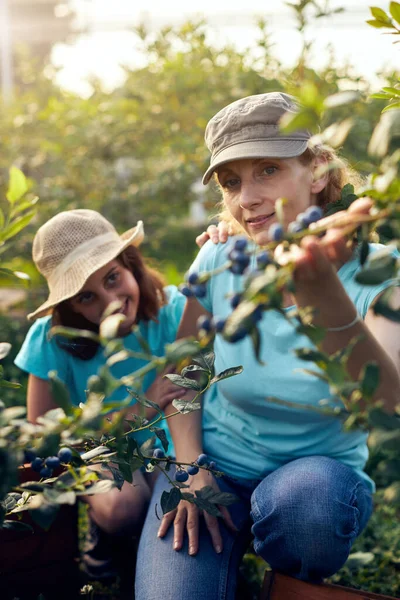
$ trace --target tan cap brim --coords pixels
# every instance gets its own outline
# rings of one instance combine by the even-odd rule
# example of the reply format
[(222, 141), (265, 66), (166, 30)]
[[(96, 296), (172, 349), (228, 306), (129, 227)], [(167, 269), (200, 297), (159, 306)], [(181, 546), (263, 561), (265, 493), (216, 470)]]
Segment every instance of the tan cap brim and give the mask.
[(212, 157), (210, 166), (204, 174), (202, 182), (205, 186), (209, 182), (215, 170), (220, 166), (229, 162), (242, 159), (277, 158), (292, 158), (300, 155), (307, 149), (308, 143), (308, 139), (303, 140), (284, 138), (286, 139), (253, 140), (235, 144), (225, 148), (219, 153)]

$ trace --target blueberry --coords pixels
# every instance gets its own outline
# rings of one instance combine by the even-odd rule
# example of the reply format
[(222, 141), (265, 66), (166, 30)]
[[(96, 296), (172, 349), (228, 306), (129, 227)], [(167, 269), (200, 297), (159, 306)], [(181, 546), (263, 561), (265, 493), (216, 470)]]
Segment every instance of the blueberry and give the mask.
[(58, 457), (62, 463), (68, 463), (71, 461), (72, 457), (72, 452), (69, 448), (63, 447), (65, 448), (61, 448), (58, 453)]
[(45, 464), (48, 468), (53, 469), (54, 469), (60, 466), (60, 461), (59, 457), (55, 456), (53, 456), (45, 459)]
[(203, 466), (207, 464), (208, 462), (208, 458), (206, 454), (200, 454), (197, 459), (196, 462), (199, 466)]
[(215, 470), (216, 468), (216, 463), (213, 461), (211, 461), (208, 466), (210, 468), (208, 469)]
[(24, 452), (24, 462), (27, 463), (31, 463), (36, 457), (36, 453), (31, 449), (25, 449)]
[(229, 268), (229, 269), (233, 274), (238, 275), (242, 275), (246, 269), (246, 266), (235, 262)]
[(308, 219), (309, 223), (315, 222), (322, 218), (323, 214), (323, 210), (318, 206), (310, 206), (305, 212), (306, 215)]
[(175, 474), (175, 480), (179, 482), (184, 482), (188, 480), (189, 476), (189, 474), (184, 470), (177, 470)]
[(304, 212), (297, 214), (296, 221), (304, 228), (308, 228), (310, 222), (306, 213)]
[(219, 333), (223, 331), (226, 321), (225, 319), (217, 317), (214, 317), (212, 320), (212, 325), (216, 332)]
[(36, 457), (31, 463), (31, 467), (33, 471), (38, 472), (42, 469), (44, 462), (42, 458), (38, 457)]
[(231, 298), (230, 303), (232, 308), (235, 309), (240, 303), (242, 298), (241, 294), (237, 293)]
[(304, 228), (304, 227), (301, 222), (296, 221), (292, 221), (294, 222), (289, 223), (288, 228), (288, 232), (294, 234), (301, 232)]
[(282, 240), (284, 236), (284, 232), (283, 227), (280, 223), (273, 223), (269, 228), (268, 234), (270, 239), (271, 240), (277, 242), (278, 242)]
[(242, 340), (246, 337), (248, 333), (247, 329), (243, 327), (239, 327), (236, 331), (229, 339), (230, 343), (235, 343)]
[(198, 318), (197, 323), (197, 327), (199, 330), (203, 330), (207, 332), (211, 332), (212, 330), (212, 325), (211, 320), (207, 317), (203, 315)]
[(53, 471), (52, 470), (52, 469), (46, 466), (42, 468), (39, 473), (42, 478), (46, 478), (51, 477)]
[(182, 284), (179, 286), (179, 290), (184, 296), (189, 297), (193, 297), (194, 295), (194, 294), (191, 288), (188, 286), (184, 284)]
[(197, 474), (199, 472), (199, 468), (195, 465), (190, 465), (187, 469), (187, 473), (192, 476)]
[(229, 254), (229, 258), (233, 263), (237, 263), (246, 267), (248, 266), (250, 261), (250, 257), (245, 253), (241, 251), (233, 249)]
[(247, 244), (248, 242), (246, 238), (242, 237), (236, 240), (234, 244), (234, 249), (239, 251), (243, 251), (247, 248)]
[(165, 457), (165, 454), (163, 450), (159, 448), (156, 448), (153, 452), (153, 457), (160, 459)]
[(197, 285), (193, 285), (192, 288), (193, 295), (199, 298), (205, 297), (207, 292), (207, 290), (205, 284), (195, 284)]
[(196, 284), (198, 282), (199, 276), (196, 272), (191, 272), (193, 273), (190, 273), (187, 279), (188, 283), (192, 285)]
[(263, 311), (260, 305), (256, 307), (256, 308), (252, 314), (252, 318), (255, 323), (256, 323), (262, 319), (263, 315)]
[(264, 268), (269, 264), (273, 261), (272, 260), (270, 254), (266, 251), (262, 251), (257, 255), (256, 259), (258, 268)]

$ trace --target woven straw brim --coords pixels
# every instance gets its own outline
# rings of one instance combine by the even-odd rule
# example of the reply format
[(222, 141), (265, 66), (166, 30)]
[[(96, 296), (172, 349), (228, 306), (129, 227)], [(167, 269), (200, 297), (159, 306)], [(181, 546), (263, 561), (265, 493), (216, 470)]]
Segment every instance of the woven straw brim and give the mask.
[(237, 143), (222, 150), (217, 154), (212, 157), (210, 166), (204, 174), (202, 182), (205, 186), (209, 182), (215, 170), (222, 165), (233, 161), (245, 159), (282, 158), (292, 158), (301, 155), (307, 148), (308, 144), (308, 140), (298, 139), (289, 139), (284, 139), (254, 140)]
[(127, 231), (120, 236), (116, 235), (113, 239), (99, 246), (94, 238), (92, 248), (85, 244), (85, 251), (80, 255), (58, 276), (56, 281), (51, 284), (51, 290), (48, 299), (36, 310), (28, 315), (28, 320), (31, 321), (48, 313), (50, 309), (64, 301), (69, 299), (76, 295), (82, 288), (90, 276), (115, 258), (124, 250), (131, 245), (138, 247), (144, 238), (143, 222), (139, 221), (136, 227)]

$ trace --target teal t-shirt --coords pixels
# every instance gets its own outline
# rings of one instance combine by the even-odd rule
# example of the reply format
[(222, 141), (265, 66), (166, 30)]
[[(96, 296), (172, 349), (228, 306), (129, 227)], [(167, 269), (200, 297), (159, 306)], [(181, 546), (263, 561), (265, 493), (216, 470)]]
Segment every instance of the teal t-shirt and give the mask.
[[(15, 360), (15, 364), (23, 370), (43, 380), (48, 380), (48, 373), (52, 370), (57, 371), (58, 376), (67, 386), (70, 396), (71, 402), (75, 405), (86, 401), (85, 389), (88, 378), (92, 375), (96, 374), (105, 363), (106, 359), (101, 348), (90, 360), (82, 360), (72, 355), (61, 348), (54, 338), (48, 340), (47, 335), (51, 327), (51, 317), (47, 316), (37, 320), (31, 327)], [(168, 286), (165, 290), (168, 302), (159, 311), (157, 321), (140, 321), (139, 326), (141, 334), (148, 344), (153, 355), (163, 357), (165, 345), (173, 342), (176, 338), (178, 328), (185, 304), (186, 298), (179, 292), (175, 286)], [(111, 373), (117, 379), (130, 374), (145, 365), (147, 361), (134, 358), (129, 358), (112, 366)], [(125, 347), (129, 350), (141, 352), (141, 347), (136, 337), (133, 333), (123, 338)], [(114, 392), (107, 400), (116, 401), (125, 399), (128, 394), (125, 388), (121, 387)], [(145, 376), (142, 387), (143, 394), (150, 387), (156, 376), (155, 370)], [(172, 454), (172, 443), (165, 420), (156, 425), (165, 429), (170, 444), (169, 450)], [(149, 435), (146, 431), (136, 435), (139, 443), (143, 442)]]
[[(293, 459), (313, 455), (322, 455), (334, 458), (355, 469), (373, 490), (375, 485), (363, 471), (368, 456), (367, 433), (359, 431), (343, 432), (339, 419), (325, 416), (315, 411), (288, 407), (269, 401), (269, 397), (300, 405), (319, 405), (319, 400), (331, 398), (327, 383), (300, 371), (309, 365), (297, 358), (293, 349), (313, 346), (307, 337), (298, 335), (291, 324), (275, 310), (264, 312), (263, 319), (258, 323), (261, 336), (261, 358), (265, 365), (257, 363), (249, 336), (236, 344), (227, 343), (220, 334), (215, 337), (214, 348), (216, 357), (215, 366), (217, 373), (234, 366), (243, 365), (243, 371), (240, 375), (224, 380), (212, 386), (206, 395), (203, 413), (203, 438), (204, 450), (217, 464), (219, 469), (234, 477), (248, 479), (260, 479)], [(229, 296), (242, 290), (242, 277), (225, 271), (211, 279), (207, 286), (207, 296), (199, 300), (205, 309), (215, 316), (225, 318), (232, 312)], [(358, 259), (353, 258), (340, 269), (338, 275), (362, 318), (364, 318), (373, 299), (390, 284), (389, 282), (376, 286), (360, 286), (353, 278), (360, 267)], [(198, 272), (215, 269), (226, 262), (231, 243), (215, 245), (208, 241), (200, 251), (190, 270)], [(255, 256), (253, 252), (251, 267), (256, 268)], [(382, 247), (373, 243), (371, 251)]]

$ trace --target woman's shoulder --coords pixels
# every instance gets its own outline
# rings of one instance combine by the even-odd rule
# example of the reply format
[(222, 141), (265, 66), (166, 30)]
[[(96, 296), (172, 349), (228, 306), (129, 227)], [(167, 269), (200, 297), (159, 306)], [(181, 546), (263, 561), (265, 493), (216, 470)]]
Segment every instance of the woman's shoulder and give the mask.
[(220, 266), (229, 260), (228, 255), (233, 246), (236, 239), (244, 236), (231, 236), (226, 243), (221, 243), (215, 244), (209, 239), (200, 250), (196, 258), (191, 267), (190, 271), (200, 271), (211, 270)]
[(44, 338), (47, 340), (47, 335), (50, 330), (52, 325), (51, 320), (52, 320), (51, 315), (47, 315), (36, 320), (35, 321), (28, 330), (27, 339), (32, 341)]

